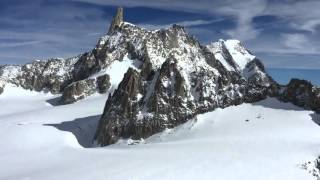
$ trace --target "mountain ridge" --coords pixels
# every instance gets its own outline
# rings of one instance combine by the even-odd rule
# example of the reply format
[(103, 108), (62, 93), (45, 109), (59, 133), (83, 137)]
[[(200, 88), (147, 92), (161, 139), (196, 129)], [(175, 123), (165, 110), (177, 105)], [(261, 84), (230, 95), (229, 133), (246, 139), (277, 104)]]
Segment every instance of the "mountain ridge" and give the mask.
[[(240, 104), (244, 102), (255, 102), (270, 96), (276, 96), (278, 85), (271, 77), (267, 75), (261, 62), (241, 45), (238, 40), (219, 41), (218, 45), (204, 46), (185, 31), (183, 27), (174, 24), (169, 30), (148, 31), (123, 23), (112, 34), (126, 34), (126, 39), (133, 34), (136, 41), (143, 42), (143, 51), (133, 43), (132, 49), (137, 59), (141, 59), (143, 65), (136, 70), (130, 68), (125, 75), (118, 88), (108, 99), (95, 136), (96, 144), (104, 146), (117, 142), (120, 138), (129, 138), (136, 139), (145, 138), (169, 128), (175, 127), (183, 123), (201, 113), (211, 111), (217, 108)], [(215, 51), (220, 52), (221, 57), (216, 59)]]
[(198, 114), (233, 105), (237, 105), (246, 102), (256, 102), (269, 97), (274, 97), (320, 112), (320, 93), (319, 89), (304, 81), (291, 81), (288, 86), (281, 86), (267, 74), (261, 61), (248, 50), (237, 40), (221, 40), (204, 46), (196, 39), (187, 33), (183, 26), (174, 25), (167, 29), (162, 29), (154, 31), (149, 31), (124, 21), (122, 8), (119, 8), (106, 35), (100, 38), (95, 48), (91, 51), (72, 58), (65, 59), (50, 59), (46, 61), (37, 61), (21, 66), (0, 66), (0, 94), (7, 83), (11, 83), (24, 88), (37, 91), (47, 90), (54, 94), (62, 94), (59, 104), (70, 104), (96, 93), (108, 94), (108, 98), (94, 139), (96, 143), (103, 146), (111, 144), (122, 138), (129, 138), (138, 139), (148, 137), (167, 128), (172, 128), (185, 122)]

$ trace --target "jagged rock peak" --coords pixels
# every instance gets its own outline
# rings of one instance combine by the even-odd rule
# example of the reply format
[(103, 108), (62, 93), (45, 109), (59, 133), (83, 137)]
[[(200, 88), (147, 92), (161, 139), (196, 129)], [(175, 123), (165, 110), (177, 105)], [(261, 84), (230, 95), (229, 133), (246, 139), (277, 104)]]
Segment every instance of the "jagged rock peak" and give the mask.
[[(137, 71), (129, 70), (114, 93), (109, 95), (103, 114), (100, 120), (94, 140), (96, 144), (103, 146), (115, 143), (122, 138), (131, 138), (135, 140), (146, 138), (167, 128), (172, 128), (183, 123), (199, 114), (221, 108), (246, 102), (256, 102), (270, 96), (274, 96), (277, 91), (277, 84), (266, 73), (263, 66), (257, 58), (246, 51), (239, 41), (233, 40), (226, 41), (222, 49), (215, 44), (209, 47), (202, 46), (197, 40), (190, 37), (181, 26), (174, 25), (168, 29), (150, 32), (142, 29), (130, 28), (134, 26), (122, 25), (120, 30), (106, 38), (115, 36), (117, 40), (126, 39), (124, 47), (131, 41), (130, 48), (123, 50), (143, 63), (143, 66), (136, 67)], [(114, 46), (119, 52), (121, 46)]]
[(123, 22), (123, 9), (122, 7), (118, 7), (116, 14), (113, 19), (109, 29), (108, 34), (112, 34), (116, 28), (120, 27), (120, 26)]

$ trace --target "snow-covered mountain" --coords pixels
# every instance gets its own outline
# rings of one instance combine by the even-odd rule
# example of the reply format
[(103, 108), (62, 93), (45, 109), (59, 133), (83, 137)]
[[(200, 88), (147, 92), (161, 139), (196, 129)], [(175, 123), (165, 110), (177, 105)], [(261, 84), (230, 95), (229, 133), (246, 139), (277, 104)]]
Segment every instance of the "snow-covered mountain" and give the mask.
[(0, 170), (0, 179), (131, 179), (202, 179), (297, 179), (315, 179), (320, 177), (318, 154), (320, 134), (318, 124), (320, 119), (320, 89), (307, 81), (294, 79), (287, 85), (280, 85), (267, 74), (261, 61), (255, 56), (238, 40), (222, 40), (205, 45), (201, 44), (196, 38), (188, 34), (182, 26), (174, 25), (167, 29), (151, 31), (123, 21), (123, 8), (119, 8), (106, 35), (100, 38), (95, 48), (91, 51), (72, 58), (37, 61), (20, 66), (6, 65), (0, 66), (0, 102), (5, 105), (0, 110), (0, 162), (7, 162)]
[[(195, 38), (186, 33), (183, 27), (175, 25), (170, 28), (156, 31), (150, 31), (123, 21), (123, 10), (120, 9), (111, 25), (107, 35), (101, 38), (94, 49), (91, 51), (69, 59), (51, 59), (43, 61), (38, 60), (26, 65), (18, 66), (4, 66), (0, 67), (0, 88), (2, 89), (7, 83), (11, 83), (29, 90), (42, 91), (49, 91), (54, 94), (64, 93), (61, 103), (71, 103), (84, 98), (96, 92), (104, 93), (113, 91), (118, 85), (130, 66), (135, 69), (143, 70), (144, 76), (148, 76), (149, 71), (156, 72), (170, 58), (176, 58), (183, 67), (185, 62), (190, 66), (189, 71), (193, 71), (192, 68), (198, 68), (209, 69), (214, 73), (223, 73), (223, 76), (241, 76), (233, 79), (245, 77), (247, 80), (260, 73), (261, 80), (269, 81), (265, 74), (262, 66), (257, 68), (250, 67), (246, 68), (247, 63), (254, 61), (261, 64), (255, 57), (249, 53), (239, 41), (235, 40), (220, 41), (206, 46), (201, 45)], [(197, 67), (191, 67), (192, 64)], [(184, 59), (182, 63), (181, 58)]]
[[(290, 102), (302, 97), (298, 93), (306, 93), (310, 98), (300, 103), (295, 104), (319, 111), (319, 89), (312, 87), (310, 91), (296, 92), (297, 88), (290, 90), (292, 86), (281, 87), (267, 74), (261, 61), (250, 52), (237, 40), (220, 40), (205, 46), (192, 36), (188, 34), (182, 26), (174, 25), (170, 28), (153, 31), (147, 30), (123, 21), (123, 9), (119, 8), (106, 35), (101, 38), (93, 50), (73, 58), (65, 59), (50, 59), (46, 61), (37, 61), (21, 66), (0, 66), (0, 88), (2, 89), (8, 84), (14, 84), (30, 90), (41, 91), (49, 91), (54, 94), (63, 93), (58, 104), (69, 104), (89, 96), (97, 92), (109, 94), (94, 140), (100, 145), (108, 145), (116, 142), (121, 138), (131, 138), (135, 139), (146, 138), (154, 134), (181, 124), (201, 113), (208, 112), (218, 108), (222, 108), (247, 102), (256, 102), (269, 97), (278, 97), (282, 100)], [(316, 92), (311, 95), (311, 91)]]
[[(166, 30), (154, 31), (147, 31), (138, 27), (127, 24), (120, 24), (112, 35), (120, 34), (120, 40), (128, 40), (128, 35), (138, 34), (142, 35), (134, 35), (134, 42), (140, 42), (131, 46), (131, 53), (135, 54), (135, 61), (139, 61), (141, 66), (134, 68), (130, 68), (125, 75), (118, 88), (113, 94), (109, 96), (96, 136), (97, 144), (106, 145), (116, 142), (120, 138), (132, 138), (137, 139), (144, 138), (168, 128), (174, 127), (182, 123), (198, 114), (210, 111), (218, 107), (224, 107), (245, 102), (255, 102), (276, 94), (277, 90), (277, 84), (266, 74), (260, 61), (252, 55), (243, 47), (239, 41), (233, 40), (229, 40), (225, 42), (221, 42), (216, 46), (212, 45), (208, 47), (202, 46), (197, 40), (190, 36), (185, 32), (184, 28), (176, 25)], [(216, 59), (215, 56), (219, 56), (224, 51), (222, 58)]]

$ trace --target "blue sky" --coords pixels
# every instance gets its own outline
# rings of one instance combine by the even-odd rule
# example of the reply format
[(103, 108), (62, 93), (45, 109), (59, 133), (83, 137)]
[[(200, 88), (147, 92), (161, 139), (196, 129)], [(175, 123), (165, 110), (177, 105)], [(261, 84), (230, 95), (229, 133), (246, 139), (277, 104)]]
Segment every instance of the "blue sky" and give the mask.
[(261, 59), (267, 67), (286, 68), (320, 69), (320, 10), (320, 0), (204, 0), (159, 0), (155, 1), (147, 0), (0, 0), (0, 64), (20, 64), (32, 61), (34, 59), (44, 59), (52, 57), (70, 57), (92, 49), (101, 35), (105, 34), (117, 6), (125, 6), (125, 20), (132, 23), (151, 29), (163, 28), (175, 23), (184, 25), (190, 33), (194, 35), (203, 43), (232, 38), (239, 39), (255, 54)]

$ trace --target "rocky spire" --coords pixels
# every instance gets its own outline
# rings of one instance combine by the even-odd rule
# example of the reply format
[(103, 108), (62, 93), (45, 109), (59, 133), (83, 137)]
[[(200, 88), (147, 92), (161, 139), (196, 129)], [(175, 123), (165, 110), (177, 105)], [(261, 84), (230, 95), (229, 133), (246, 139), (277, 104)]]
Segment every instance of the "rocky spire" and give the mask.
[(120, 27), (120, 26), (123, 22), (123, 8), (121, 7), (120, 6), (117, 10), (117, 12), (113, 19), (111, 24), (109, 28), (108, 34), (112, 34), (116, 28)]

